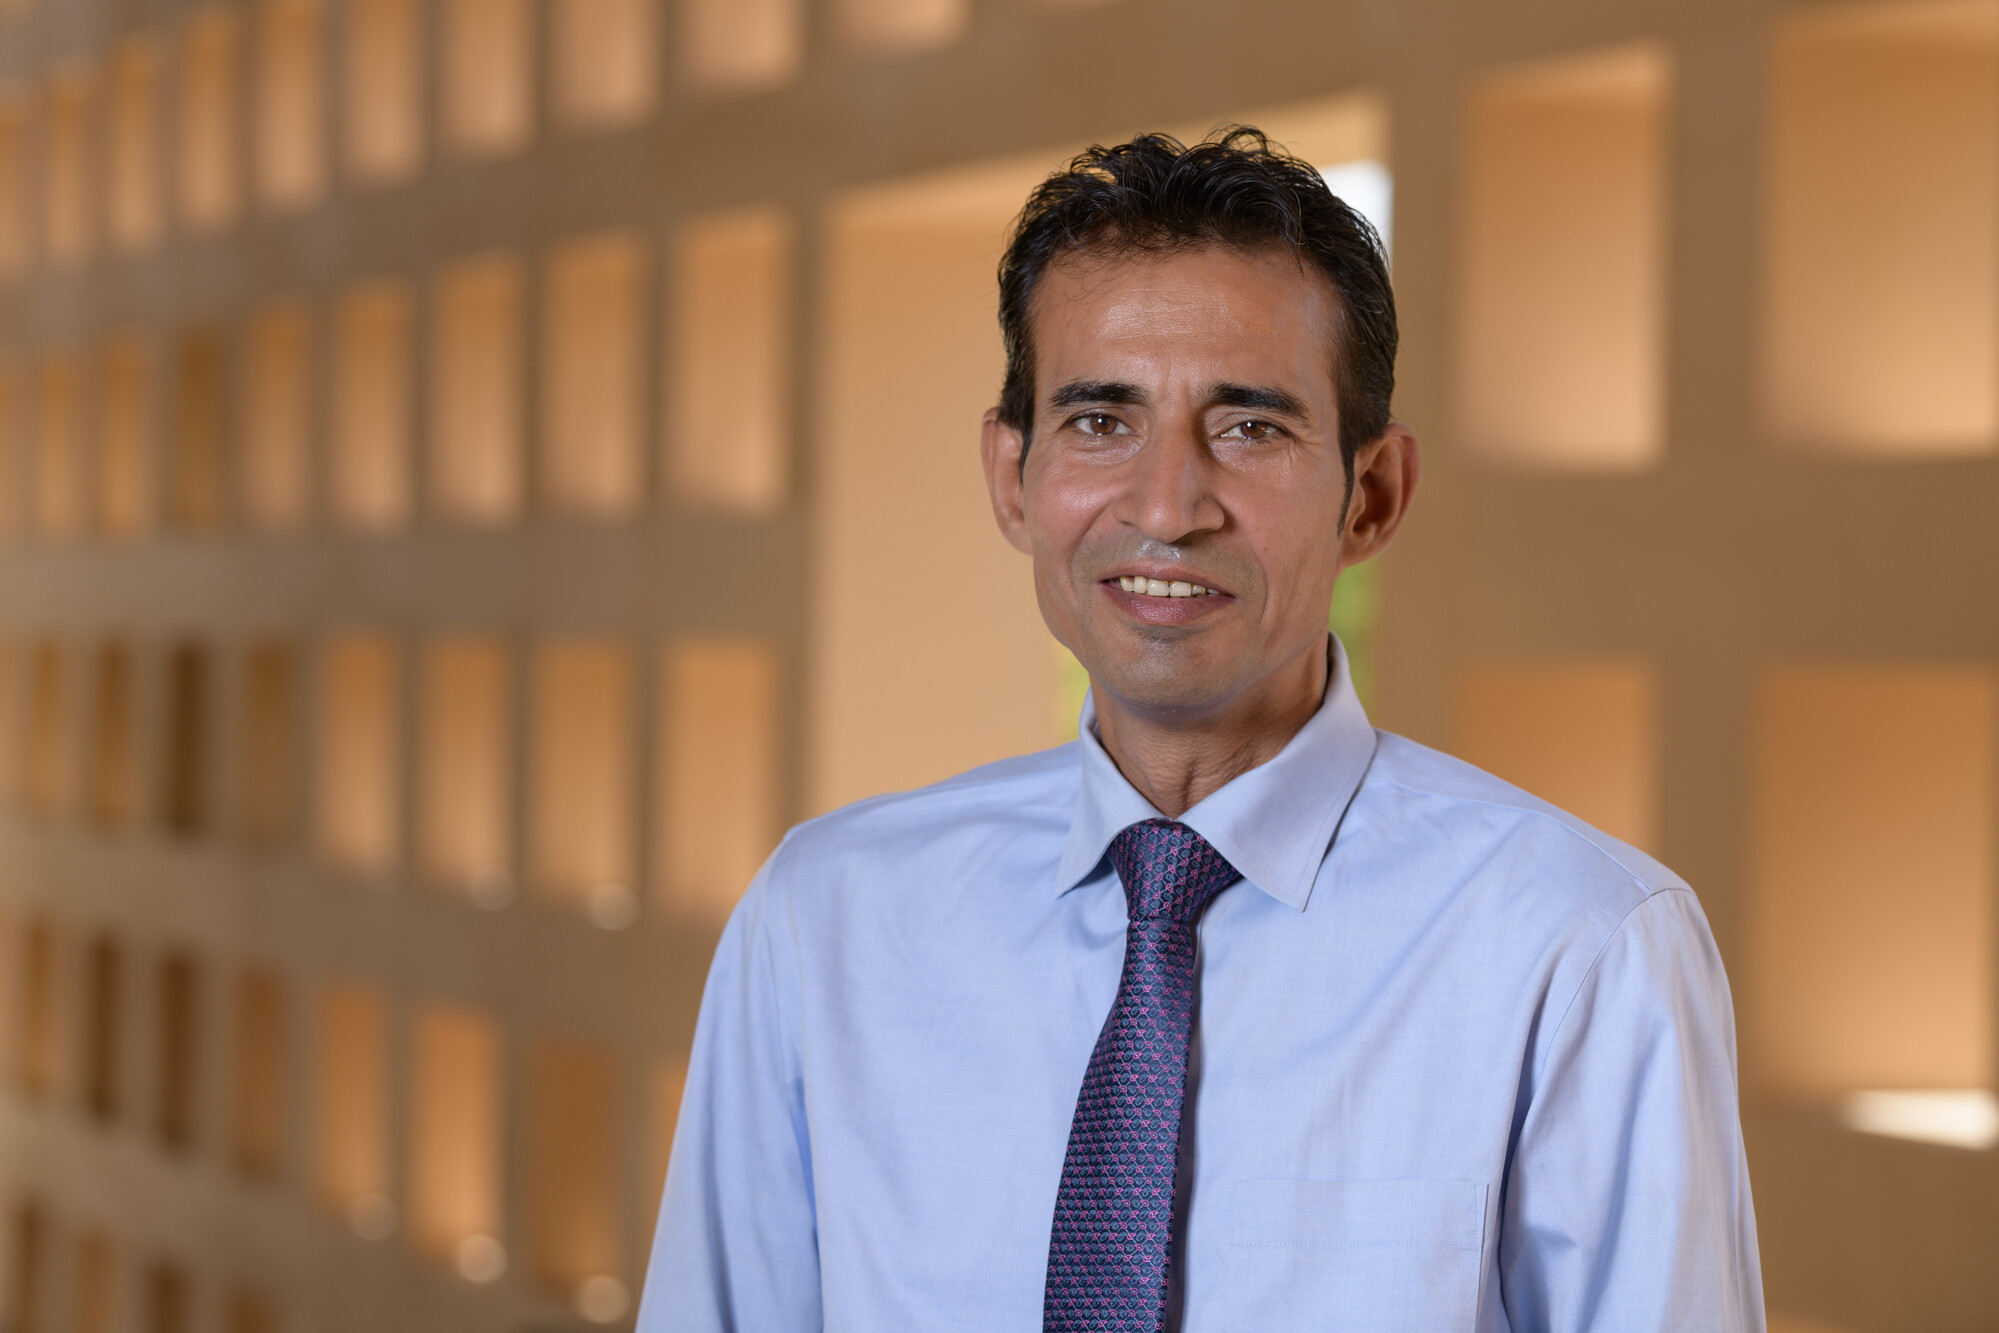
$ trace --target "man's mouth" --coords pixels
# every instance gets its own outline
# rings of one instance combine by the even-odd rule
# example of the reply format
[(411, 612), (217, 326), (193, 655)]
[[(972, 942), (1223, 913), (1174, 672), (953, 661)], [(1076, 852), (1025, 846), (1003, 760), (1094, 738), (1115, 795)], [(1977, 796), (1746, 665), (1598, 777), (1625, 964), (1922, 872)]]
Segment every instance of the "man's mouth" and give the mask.
[(1184, 598), (1216, 595), (1214, 591), (1202, 585), (1181, 581), (1170, 581), (1146, 578), (1141, 576), (1119, 576), (1117, 581), (1124, 592), (1157, 598)]

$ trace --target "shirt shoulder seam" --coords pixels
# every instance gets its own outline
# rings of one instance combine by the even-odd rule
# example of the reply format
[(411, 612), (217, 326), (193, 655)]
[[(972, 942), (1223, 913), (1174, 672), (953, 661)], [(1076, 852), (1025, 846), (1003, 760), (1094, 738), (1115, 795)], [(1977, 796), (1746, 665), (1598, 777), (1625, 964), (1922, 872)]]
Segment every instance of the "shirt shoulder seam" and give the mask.
[(1681, 893), (1692, 895), (1692, 889), (1686, 885), (1675, 884), (1650, 889), (1645, 895), (1631, 905), (1605, 933), (1582, 976), (1578, 979), (1563, 1009), (1535, 1066), (1535, 1085), (1538, 1092), (1544, 1081), (1547, 1062), (1560, 1044), (1569, 1019), (1582, 995), (1599, 968), (1603, 959), (1631, 919), (1643, 908), (1668, 893)]

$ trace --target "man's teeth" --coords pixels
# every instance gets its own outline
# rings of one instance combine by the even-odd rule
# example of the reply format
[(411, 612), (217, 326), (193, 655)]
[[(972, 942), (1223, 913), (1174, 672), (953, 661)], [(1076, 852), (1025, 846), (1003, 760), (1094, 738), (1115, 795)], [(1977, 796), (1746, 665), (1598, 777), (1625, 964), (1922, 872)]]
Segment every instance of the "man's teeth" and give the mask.
[(1170, 597), (1179, 598), (1212, 595), (1212, 590), (1201, 585), (1180, 581), (1167, 581), (1140, 577), (1120, 576), (1118, 581), (1123, 591), (1155, 597)]

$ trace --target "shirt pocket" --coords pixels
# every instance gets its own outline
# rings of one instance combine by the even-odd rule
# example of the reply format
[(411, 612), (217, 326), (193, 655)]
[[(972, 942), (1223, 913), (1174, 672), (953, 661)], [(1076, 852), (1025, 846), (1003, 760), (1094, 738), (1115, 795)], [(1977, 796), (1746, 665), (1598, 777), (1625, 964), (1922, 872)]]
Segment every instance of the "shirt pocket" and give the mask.
[(1481, 1273), (1487, 1186), (1469, 1181), (1405, 1180), (1373, 1181), (1249, 1180), (1234, 1185), (1230, 1223), (1228, 1310), (1230, 1333), (1469, 1333), (1475, 1322)]

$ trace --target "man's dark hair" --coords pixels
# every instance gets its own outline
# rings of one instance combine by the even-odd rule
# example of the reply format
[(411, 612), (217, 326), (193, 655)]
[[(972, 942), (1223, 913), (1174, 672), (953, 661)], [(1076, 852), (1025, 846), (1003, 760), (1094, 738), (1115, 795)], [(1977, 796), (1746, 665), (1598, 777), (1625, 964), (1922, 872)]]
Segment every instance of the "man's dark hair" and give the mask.
[(1369, 222), (1332, 193), (1316, 168), (1279, 148), (1253, 126), (1231, 126), (1190, 147), (1165, 134), (1145, 134), (1113, 147), (1093, 146), (1036, 188), (1016, 221), (999, 269), (999, 313), (1007, 364), (998, 415), (1001, 422), (1030, 438), (1035, 394), (1030, 312), (1037, 286), (1050, 264), (1074, 252), (1112, 256), (1220, 246), (1245, 252), (1279, 245), (1324, 275), (1338, 295), (1340, 322), (1333, 354), (1341, 449), (1350, 487), (1356, 452), (1389, 425), (1398, 330), (1384, 246)]

